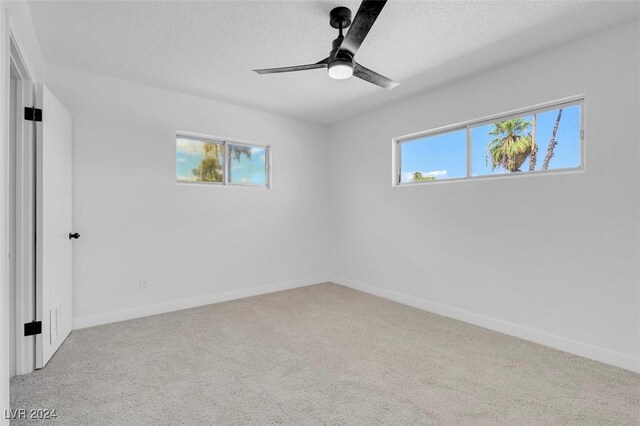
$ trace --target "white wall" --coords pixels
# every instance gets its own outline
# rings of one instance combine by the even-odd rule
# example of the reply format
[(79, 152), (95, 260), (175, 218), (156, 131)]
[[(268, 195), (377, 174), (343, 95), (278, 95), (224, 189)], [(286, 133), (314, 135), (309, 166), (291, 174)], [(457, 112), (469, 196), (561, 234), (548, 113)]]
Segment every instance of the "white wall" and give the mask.
[[(74, 327), (82, 327), (299, 285), (321, 282), (328, 277), (328, 235), (327, 128), (275, 115), (126, 82), (121, 80), (53, 66), (47, 68), (47, 83), (51, 90), (72, 113), (74, 124), (74, 201), (73, 206), (74, 230), (82, 235), (74, 244)], [(175, 131), (187, 131), (272, 145), (272, 189), (228, 186), (180, 185), (175, 182)], [(138, 291), (141, 278), (149, 279), (151, 288), (147, 293)]]
[[(639, 214), (638, 143), (640, 34), (636, 23), (550, 50), (546, 52), (336, 125), (331, 132), (332, 267), (335, 281), (440, 313), (631, 369), (640, 371)], [(497, 179), (404, 187), (391, 187), (391, 138), (490, 115), (582, 93), (586, 94), (586, 173)]]

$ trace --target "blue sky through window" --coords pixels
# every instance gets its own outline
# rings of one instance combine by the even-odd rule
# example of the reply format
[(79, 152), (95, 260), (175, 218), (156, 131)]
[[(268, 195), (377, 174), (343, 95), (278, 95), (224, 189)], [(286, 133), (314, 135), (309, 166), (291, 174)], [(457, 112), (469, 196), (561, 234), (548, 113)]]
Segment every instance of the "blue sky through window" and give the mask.
[(401, 183), (411, 182), (413, 173), (419, 172), (426, 176), (433, 177), (438, 180), (465, 177), (466, 173), (466, 129), (458, 131), (426, 137), (402, 143), (401, 148)]
[[(249, 155), (244, 152), (248, 147), (241, 147), (245, 149), (239, 152), (240, 147), (231, 144), (229, 147), (230, 162), (229, 173), (229, 182), (250, 185), (266, 185), (266, 148), (260, 147), (250, 147), (248, 151)], [(238, 151), (238, 155), (235, 154)]]

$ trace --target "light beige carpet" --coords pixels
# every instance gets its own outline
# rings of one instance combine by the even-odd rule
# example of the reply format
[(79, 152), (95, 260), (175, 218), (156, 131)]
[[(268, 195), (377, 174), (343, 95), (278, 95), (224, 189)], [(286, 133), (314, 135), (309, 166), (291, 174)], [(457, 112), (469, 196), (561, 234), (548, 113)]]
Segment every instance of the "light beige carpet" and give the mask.
[(433, 424), (512, 425), (523, 424), (574, 425), (640, 424), (640, 375), (412, 308), (332, 284), (323, 284), (98, 327), (73, 332), (45, 369), (11, 380), (12, 408), (56, 408), (58, 419), (43, 424), (88, 425), (161, 424), (297, 424)]

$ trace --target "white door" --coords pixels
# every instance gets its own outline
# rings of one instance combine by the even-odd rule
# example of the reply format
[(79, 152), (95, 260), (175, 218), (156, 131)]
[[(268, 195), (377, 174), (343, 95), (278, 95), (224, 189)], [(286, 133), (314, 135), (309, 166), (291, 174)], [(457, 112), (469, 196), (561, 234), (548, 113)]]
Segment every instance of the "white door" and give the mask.
[(36, 108), (42, 108), (42, 122), (36, 123), (36, 149), (37, 153), (36, 192), (36, 299), (37, 320), (42, 323), (42, 332), (36, 336), (36, 368), (43, 368), (71, 331), (72, 322), (72, 245), (74, 240), (69, 237), (73, 231), (72, 225), (72, 121), (70, 113), (45, 86), (39, 84), (36, 89)]

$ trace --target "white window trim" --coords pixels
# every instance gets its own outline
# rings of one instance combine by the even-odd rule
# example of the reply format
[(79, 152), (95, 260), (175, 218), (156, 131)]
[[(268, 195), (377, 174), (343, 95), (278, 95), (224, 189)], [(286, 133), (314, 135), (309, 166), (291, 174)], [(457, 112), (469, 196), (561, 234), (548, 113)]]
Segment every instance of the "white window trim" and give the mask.
[[(222, 186), (271, 189), (271, 183), (272, 179), (271, 174), (271, 145), (262, 144), (248, 141), (241, 140), (201, 134), (197, 133), (182, 131), (176, 131), (173, 146), (175, 152), (176, 138), (183, 138), (212, 143), (222, 144), (223, 148), (223, 182), (194, 182), (180, 181), (176, 179), (177, 169), (177, 163), (174, 172), (174, 180), (177, 185), (196, 186), (205, 186), (209, 187)], [(228, 181), (229, 145), (265, 148), (265, 185), (257, 185), (238, 183), (233, 183)]]
[[(571, 173), (585, 173), (586, 161), (585, 100), (585, 94), (581, 94), (515, 110), (436, 128), (403, 136), (392, 138), (392, 187), (407, 187), (469, 181), (474, 181), (536, 176), (543, 175), (553, 175)], [(549, 170), (523, 171), (519, 173), (507, 173), (491, 175), (472, 176), (471, 164), (472, 152), (471, 129), (474, 127), (523, 116), (535, 113), (537, 114), (556, 109), (570, 107), (568, 106), (580, 105), (580, 163), (579, 167), (553, 169)], [(459, 131), (466, 130), (466, 173), (464, 177), (445, 179), (426, 182), (401, 182), (401, 144), (426, 137)]]

